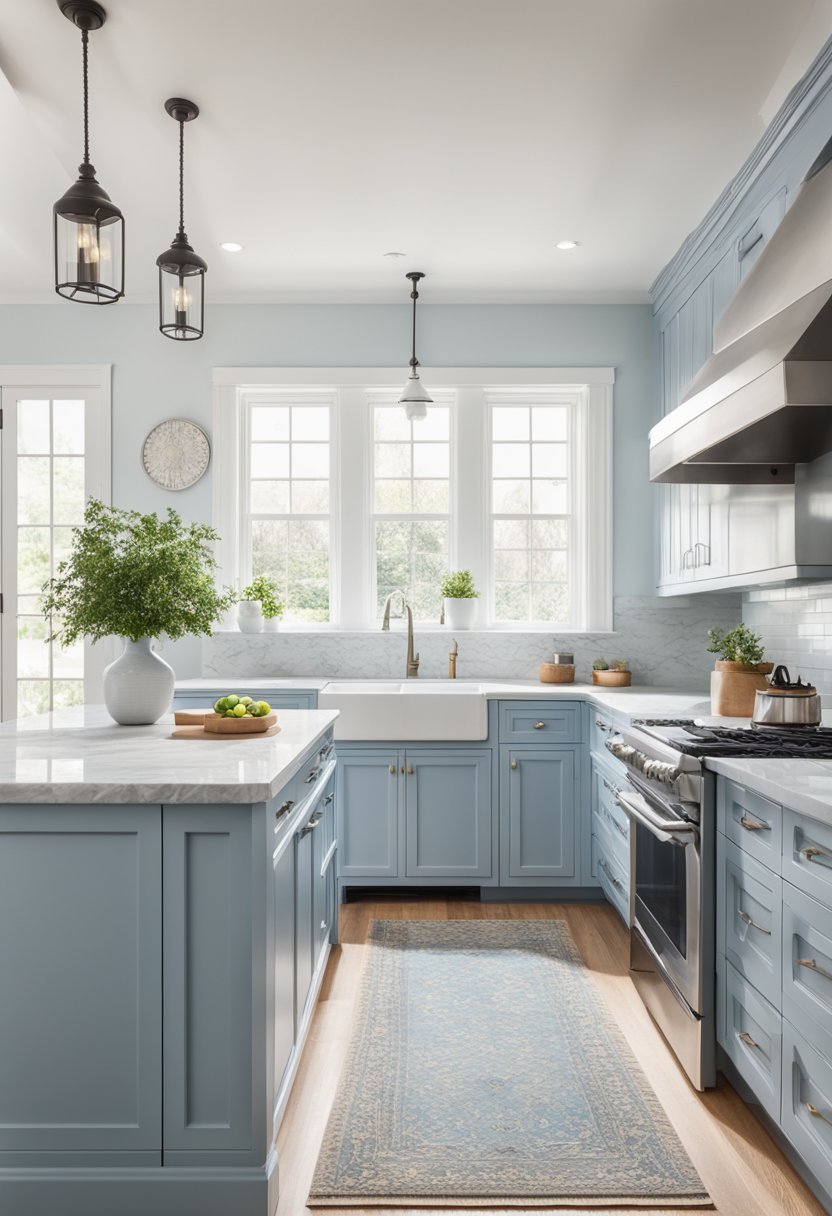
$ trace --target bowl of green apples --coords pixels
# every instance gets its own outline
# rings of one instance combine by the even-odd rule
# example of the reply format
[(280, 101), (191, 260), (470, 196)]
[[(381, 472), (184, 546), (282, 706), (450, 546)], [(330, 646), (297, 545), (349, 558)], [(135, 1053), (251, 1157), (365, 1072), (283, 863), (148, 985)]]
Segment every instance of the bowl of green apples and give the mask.
[(267, 701), (254, 699), (248, 696), (231, 693), (221, 697), (215, 702), (212, 713), (206, 714), (203, 721), (204, 729), (210, 733), (223, 734), (259, 734), (267, 731), (276, 724), (277, 717)]

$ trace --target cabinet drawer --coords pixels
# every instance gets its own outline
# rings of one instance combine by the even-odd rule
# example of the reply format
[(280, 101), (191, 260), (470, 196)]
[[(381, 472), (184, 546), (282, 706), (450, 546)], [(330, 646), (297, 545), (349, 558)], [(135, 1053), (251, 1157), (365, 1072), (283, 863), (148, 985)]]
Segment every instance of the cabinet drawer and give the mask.
[(608, 835), (597, 836), (593, 833), (591, 845), (591, 855), (592, 873), (597, 879), (607, 900), (613, 906), (627, 926), (629, 926), (629, 883), (626, 871), (622, 869), (609, 850)]
[(605, 756), (611, 764), (617, 765), (619, 764), (606, 749), (606, 740), (616, 733), (617, 727), (611, 716), (606, 711), (598, 709), (592, 705), (588, 705), (590, 751), (594, 753)]
[(827, 1192), (832, 1191), (832, 1065), (821, 1056), (788, 1020), (783, 1019), (783, 1071), (781, 1113), (781, 1125), (783, 1132)]
[(629, 819), (626, 813), (617, 801), (617, 795), (620, 790), (626, 787), (626, 781), (622, 779), (615, 780), (603, 769), (597, 766), (592, 767), (597, 780), (597, 794), (599, 803), (603, 810), (603, 816), (615, 833), (621, 837), (627, 846), (629, 842)]
[(718, 999), (719, 1018), (718, 1035), (721, 1045), (766, 1112), (778, 1123), (780, 1117), (782, 1060), (782, 1021), (779, 1012), (723, 958), (718, 957), (718, 984), (723, 986)]
[(500, 741), (504, 743), (576, 743), (581, 741), (581, 704), (576, 702), (551, 703), (515, 702), (502, 702), (500, 706), (499, 729)]
[(605, 842), (605, 852), (612, 856), (622, 872), (629, 874), (630, 851), (628, 834), (622, 834), (617, 820), (612, 819), (607, 808), (603, 803), (596, 801), (592, 809), (592, 833)]
[(782, 921), (782, 880), (720, 834), (718, 841), (717, 949), (767, 999), (776, 1005), (780, 1004)]
[(782, 958), (783, 1012), (828, 1059), (832, 1060), (832, 911), (788, 884), (783, 883), (783, 953)]
[(327, 853), (335, 840), (335, 786), (336, 776), (334, 771), (327, 783), (322, 803), (323, 818), (321, 829), (323, 834), (324, 852)]
[(815, 897), (828, 907), (832, 907), (832, 827), (786, 809), (784, 815), (782, 872), (784, 877), (797, 888)]
[(780, 872), (782, 840), (782, 807), (728, 779), (720, 779), (718, 783), (718, 828), (727, 838), (776, 873)]

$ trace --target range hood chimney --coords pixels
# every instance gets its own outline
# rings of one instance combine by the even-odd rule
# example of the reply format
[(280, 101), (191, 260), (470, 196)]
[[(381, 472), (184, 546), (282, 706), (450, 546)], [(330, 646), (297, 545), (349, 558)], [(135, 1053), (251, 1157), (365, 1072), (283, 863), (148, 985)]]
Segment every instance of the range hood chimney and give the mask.
[(650, 431), (650, 479), (659, 482), (762, 484), (794, 482), (794, 465), (812, 461), (832, 449), (832, 138), (808, 172), (790, 208), (753, 268), (738, 288), (715, 329), (714, 352), (690, 384), (680, 405)]

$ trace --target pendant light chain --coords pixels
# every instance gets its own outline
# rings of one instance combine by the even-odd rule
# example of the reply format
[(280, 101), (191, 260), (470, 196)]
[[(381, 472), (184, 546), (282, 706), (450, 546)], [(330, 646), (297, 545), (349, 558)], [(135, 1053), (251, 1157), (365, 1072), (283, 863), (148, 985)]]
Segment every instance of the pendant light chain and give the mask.
[(410, 362), (411, 369), (420, 365), (416, 357), (416, 302), (418, 297), (417, 282), (413, 280), (413, 289), (411, 295), (413, 302), (412, 325), (412, 356)]
[(184, 236), (184, 120), (180, 119), (179, 122), (179, 189), (180, 207), (179, 234)]
[(84, 146), (84, 155), (83, 160), (86, 165), (90, 162), (89, 122), (89, 90), (88, 67), (88, 44), (89, 38), (87, 29), (82, 29), (83, 97)]

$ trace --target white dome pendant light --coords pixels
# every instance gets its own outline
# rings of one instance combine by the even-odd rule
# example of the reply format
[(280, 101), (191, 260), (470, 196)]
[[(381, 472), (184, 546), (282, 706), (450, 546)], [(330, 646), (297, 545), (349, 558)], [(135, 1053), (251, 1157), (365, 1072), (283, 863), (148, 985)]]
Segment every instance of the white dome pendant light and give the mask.
[(434, 403), (421, 381), (417, 370), (419, 362), (416, 356), (416, 305), (419, 295), (417, 288), (419, 281), (425, 277), (424, 272), (408, 272), (406, 277), (412, 284), (411, 298), (413, 302), (412, 327), (412, 355), (410, 361), (410, 373), (399, 400), (399, 404), (403, 405), (408, 419), (412, 421), (423, 419), (427, 416), (427, 405)]

